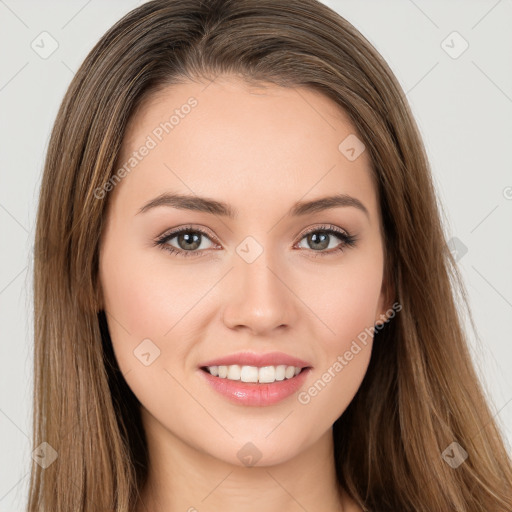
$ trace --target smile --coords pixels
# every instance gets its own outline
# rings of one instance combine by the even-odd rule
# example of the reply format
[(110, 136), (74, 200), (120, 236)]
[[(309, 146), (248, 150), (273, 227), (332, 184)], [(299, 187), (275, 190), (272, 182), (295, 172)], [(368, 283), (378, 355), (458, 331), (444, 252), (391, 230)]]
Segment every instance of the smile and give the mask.
[[(303, 368), (280, 365), (275, 367), (271, 366), (261, 367), (232, 365), (228, 366), (218, 366), (202, 367), (199, 373), (211, 387), (216, 392), (233, 403), (246, 406), (267, 406), (279, 403), (298, 391), (303, 385), (305, 380), (311, 371), (311, 367)], [(253, 379), (243, 381), (242, 376), (246, 379)], [(258, 379), (254, 380), (257, 372)], [(284, 372), (284, 377), (280, 379)]]

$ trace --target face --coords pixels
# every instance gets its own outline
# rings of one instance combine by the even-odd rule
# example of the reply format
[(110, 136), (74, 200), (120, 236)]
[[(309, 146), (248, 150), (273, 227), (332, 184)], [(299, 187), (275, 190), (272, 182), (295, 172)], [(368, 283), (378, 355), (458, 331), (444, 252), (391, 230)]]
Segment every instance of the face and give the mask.
[[(353, 398), (367, 370), (373, 343), (369, 331), (388, 309), (383, 280), (384, 256), (377, 196), (372, 180), (368, 151), (360, 151), (351, 121), (331, 100), (312, 90), (251, 85), (228, 76), (211, 83), (176, 84), (148, 100), (130, 121), (117, 169), (126, 168), (109, 194), (109, 209), (100, 250), (100, 274), (102, 306), (106, 313), (115, 355), (127, 382), (143, 406), (141, 411), (146, 429), (197, 450), (200, 454), (237, 465), (246, 464), (245, 453), (266, 466), (292, 459), (327, 434)], [(304, 207), (309, 203), (335, 194), (353, 198), (349, 201)], [(228, 372), (228, 378), (211, 375), (203, 368), (210, 363), (212, 374)], [(169, 195), (187, 195), (189, 200), (180, 202)], [(271, 383), (241, 381), (257, 379), (277, 380)], [(205, 207), (197, 198), (213, 201)], [(300, 370), (287, 370), (282, 366), (297, 366)]]

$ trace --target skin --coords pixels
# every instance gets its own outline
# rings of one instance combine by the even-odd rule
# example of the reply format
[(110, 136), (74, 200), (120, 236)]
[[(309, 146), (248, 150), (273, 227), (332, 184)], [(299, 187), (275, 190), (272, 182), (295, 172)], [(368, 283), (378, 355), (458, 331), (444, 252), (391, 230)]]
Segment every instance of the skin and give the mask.
[[(337, 149), (342, 139), (356, 132), (348, 117), (329, 99), (312, 90), (250, 85), (233, 76), (224, 76), (211, 83), (188, 83), (172, 86), (150, 99), (133, 117), (126, 132), (120, 162), (125, 162), (155, 128), (193, 95), (199, 103), (109, 194), (109, 207), (100, 249), (101, 308), (105, 310), (116, 358), (130, 388), (139, 399), (150, 453), (149, 479), (136, 510), (169, 511), (290, 511), (361, 510), (336, 483), (333, 455), (332, 426), (352, 400), (361, 383), (369, 363), (372, 340), (306, 405), (299, 402), (296, 394), (272, 406), (250, 407), (231, 403), (203, 382), (199, 366), (207, 360), (246, 350), (261, 353), (277, 350), (307, 360), (313, 368), (301, 390), (308, 390), (364, 330), (380, 322), (390, 306), (387, 286), (383, 279), (384, 252), (376, 190), (371, 179), (371, 165), (367, 150), (351, 162)], [(208, 213), (163, 206), (137, 213), (149, 200), (169, 191), (213, 198), (230, 204), (239, 211), (235, 220)], [(203, 256), (180, 257), (153, 245), (153, 241), (173, 228), (192, 224), (209, 232), (195, 251)], [(362, 201), (369, 215), (353, 207), (339, 207), (298, 217), (285, 215), (296, 201), (315, 199), (335, 192), (348, 194)], [(343, 241), (331, 235), (328, 248), (315, 248), (303, 233), (327, 223), (358, 237), (356, 245), (332, 254)], [(148, 367), (133, 355), (138, 345), (148, 337), (161, 353)], [(247, 236), (255, 238), (264, 251), (250, 264), (235, 251)], [(249, 441), (262, 453), (257, 465), (247, 467), (236, 454)], [(190, 245), (176, 237), (166, 243), (185, 252)]]

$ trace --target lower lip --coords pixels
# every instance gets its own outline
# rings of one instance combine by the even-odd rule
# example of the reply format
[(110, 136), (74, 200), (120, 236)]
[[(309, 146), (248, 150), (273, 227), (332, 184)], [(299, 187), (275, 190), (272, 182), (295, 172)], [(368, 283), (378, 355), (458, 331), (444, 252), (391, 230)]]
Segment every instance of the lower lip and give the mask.
[(286, 379), (282, 381), (276, 381), (272, 383), (248, 383), (240, 381), (236, 381), (225, 378), (215, 377), (205, 370), (199, 369), (200, 372), (211, 386), (216, 391), (236, 404), (248, 406), (266, 406), (278, 403), (298, 391), (303, 384), (312, 368), (306, 368), (297, 375), (290, 379)]

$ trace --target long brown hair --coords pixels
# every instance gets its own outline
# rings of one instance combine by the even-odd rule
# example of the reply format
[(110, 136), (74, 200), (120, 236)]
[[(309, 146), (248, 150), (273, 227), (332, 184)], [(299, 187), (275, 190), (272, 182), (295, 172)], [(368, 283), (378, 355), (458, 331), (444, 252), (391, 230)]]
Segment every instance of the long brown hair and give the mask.
[[(350, 23), (317, 0), (154, 0), (128, 13), (105, 34), (88, 55), (69, 86), (57, 116), (48, 149), (38, 207), (34, 277), (35, 353), (33, 444), (41, 450), (48, 464), (32, 464), (28, 511), (131, 511), (147, 474), (148, 456), (137, 400), (128, 387), (114, 358), (104, 313), (98, 306), (101, 287), (98, 277), (99, 245), (110, 194), (99, 199), (94, 191), (103, 189), (117, 170), (117, 160), (128, 121), (146, 98), (168, 85), (190, 80), (212, 79), (223, 73), (235, 74), (248, 81), (314, 89), (331, 99), (349, 115), (371, 157), (373, 177), (378, 193), (385, 242), (386, 274), (403, 309), (376, 334), (369, 369), (354, 399), (333, 427), (336, 470), (339, 482), (366, 511), (410, 511), (511, 512), (512, 465), (472, 363), (458, 305), (468, 306), (465, 289), (442, 230), (442, 208), (438, 205), (424, 146), (402, 89), (384, 59)], [(462, 448), (468, 455), (456, 468), (448, 459), (462, 456)]]

